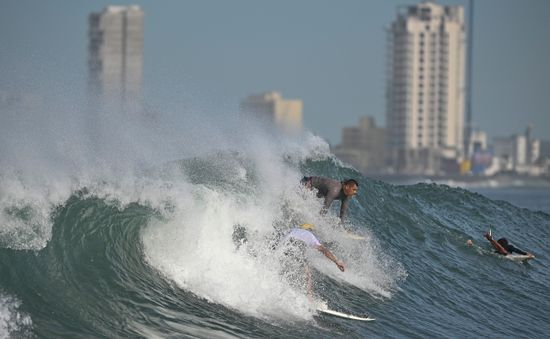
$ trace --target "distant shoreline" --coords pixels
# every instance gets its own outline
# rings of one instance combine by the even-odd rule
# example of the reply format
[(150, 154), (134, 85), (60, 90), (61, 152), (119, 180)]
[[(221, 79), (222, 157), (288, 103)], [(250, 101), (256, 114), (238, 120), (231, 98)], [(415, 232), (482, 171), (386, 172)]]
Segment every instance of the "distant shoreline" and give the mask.
[(550, 189), (550, 177), (546, 176), (541, 176), (537, 177), (531, 176), (505, 173), (507, 174), (498, 174), (490, 177), (482, 176), (467, 176), (455, 175), (449, 176), (427, 175), (374, 175), (368, 176), (374, 179), (397, 185), (413, 185), (419, 183), (431, 183), (442, 184), (450, 186), (467, 187), (501, 188), (508, 187), (533, 187), (546, 188)]

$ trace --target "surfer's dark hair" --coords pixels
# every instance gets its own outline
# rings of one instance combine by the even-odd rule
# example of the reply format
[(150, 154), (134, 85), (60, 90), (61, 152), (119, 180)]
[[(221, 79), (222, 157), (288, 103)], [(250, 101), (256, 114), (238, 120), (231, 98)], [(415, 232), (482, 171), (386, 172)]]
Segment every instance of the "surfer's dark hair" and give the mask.
[(505, 247), (508, 245), (508, 240), (505, 238), (501, 238), (496, 241), (502, 246)]
[(346, 185), (350, 184), (354, 184), (358, 187), (359, 187), (359, 183), (354, 179), (347, 179), (342, 182)]

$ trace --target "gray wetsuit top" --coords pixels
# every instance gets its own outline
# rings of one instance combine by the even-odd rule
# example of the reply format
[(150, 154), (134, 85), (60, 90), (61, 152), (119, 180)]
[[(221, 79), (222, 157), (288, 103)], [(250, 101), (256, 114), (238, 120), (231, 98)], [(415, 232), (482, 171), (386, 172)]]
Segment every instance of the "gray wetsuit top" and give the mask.
[(343, 190), (343, 186), (342, 182), (333, 179), (322, 177), (317, 177), (313, 176), (311, 179), (311, 187), (318, 189), (317, 198), (323, 197), (325, 198), (324, 202), (323, 213), (326, 213), (334, 200), (341, 200), (340, 214), (340, 218), (343, 222), (346, 215), (349, 201), (352, 198), (345, 195)]

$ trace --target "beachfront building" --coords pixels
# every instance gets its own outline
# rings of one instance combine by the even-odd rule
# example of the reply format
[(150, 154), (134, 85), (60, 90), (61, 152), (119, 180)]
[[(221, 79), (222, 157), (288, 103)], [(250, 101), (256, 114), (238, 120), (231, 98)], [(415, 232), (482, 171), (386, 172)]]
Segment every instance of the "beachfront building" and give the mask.
[(386, 154), (385, 150), (386, 138), (386, 129), (377, 126), (374, 117), (363, 117), (360, 121), (358, 126), (350, 127), (346, 127), (342, 129), (342, 140), (340, 144), (334, 147), (332, 151), (335, 155), (343, 161), (352, 165), (359, 171), (365, 174), (379, 174), (384, 172), (386, 168)]
[(488, 149), (488, 140), (486, 132), (479, 130), (472, 130), (470, 138), (469, 149), (467, 153), (468, 154), (472, 154), (475, 152)]
[(469, 144), (469, 149), (467, 150), (468, 158), (461, 163), (461, 174), (471, 174), (479, 176), (494, 174), (498, 169), (498, 168), (493, 160), (493, 155), (489, 148), (487, 135), (484, 131), (476, 130), (472, 130), (470, 135)]
[(89, 14), (89, 40), (88, 53), (89, 89), (91, 98), (101, 104), (111, 105), (115, 108), (128, 109), (136, 109), (140, 107), (141, 99), (143, 52), (143, 24), (144, 14), (139, 6), (108, 6), (102, 12)]
[(539, 144), (539, 159), (537, 160), (537, 164), (542, 167), (543, 171), (543, 172), (546, 176), (550, 177), (550, 141), (546, 140), (541, 140)]
[(550, 161), (550, 141), (546, 140), (541, 140), (539, 146), (540, 146), (539, 149), (540, 154), (539, 155), (539, 159), (549, 159)]
[(303, 104), (301, 100), (295, 99), (284, 99), (279, 92), (271, 91), (263, 93), (252, 95), (241, 101), (240, 108), (241, 112), (248, 117), (254, 117), (260, 121), (275, 125), (285, 132), (294, 133), (302, 129), (302, 114)]
[(517, 166), (522, 166), (526, 164), (526, 146), (525, 137), (521, 135), (514, 135), (516, 136), (504, 137), (497, 137), (493, 139), (493, 152), (496, 162), (497, 160), (501, 171), (514, 171)]
[(430, 1), (424, 1), (417, 5), (398, 7), (397, 17), (388, 30), (388, 60), (386, 98), (387, 141), (393, 167), (399, 172), (409, 174), (441, 174), (442, 168), (452, 171), (464, 155), (465, 54), (466, 56), (464, 13), (463, 6), (443, 6)]
[(536, 175), (542, 174), (543, 170), (541, 166), (540, 157), (541, 144), (540, 140), (531, 137), (531, 129), (529, 126), (525, 133), (508, 137), (498, 137), (493, 139), (493, 152), (494, 158), (498, 165), (500, 171), (505, 171), (514, 172), (519, 174)]

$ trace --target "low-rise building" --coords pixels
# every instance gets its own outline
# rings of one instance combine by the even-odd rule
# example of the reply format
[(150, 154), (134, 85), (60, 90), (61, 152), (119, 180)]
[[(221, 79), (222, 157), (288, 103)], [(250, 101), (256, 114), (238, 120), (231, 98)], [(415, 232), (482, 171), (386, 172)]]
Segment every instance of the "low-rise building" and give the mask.
[(352, 165), (358, 170), (364, 173), (383, 173), (386, 169), (386, 129), (376, 126), (374, 117), (363, 117), (358, 126), (342, 128), (342, 142), (333, 149), (334, 154), (343, 161)]
[(281, 93), (274, 91), (251, 95), (241, 101), (240, 108), (241, 112), (247, 116), (251, 116), (264, 122), (273, 123), (286, 132), (296, 132), (302, 129), (302, 114), (303, 104), (301, 100), (297, 99), (283, 99)]
[(493, 140), (493, 155), (500, 171), (511, 171), (519, 174), (534, 175), (540, 175), (543, 171), (539, 163), (541, 148), (541, 144), (540, 140), (531, 138), (531, 128), (528, 127), (525, 133), (508, 137), (498, 137)]

